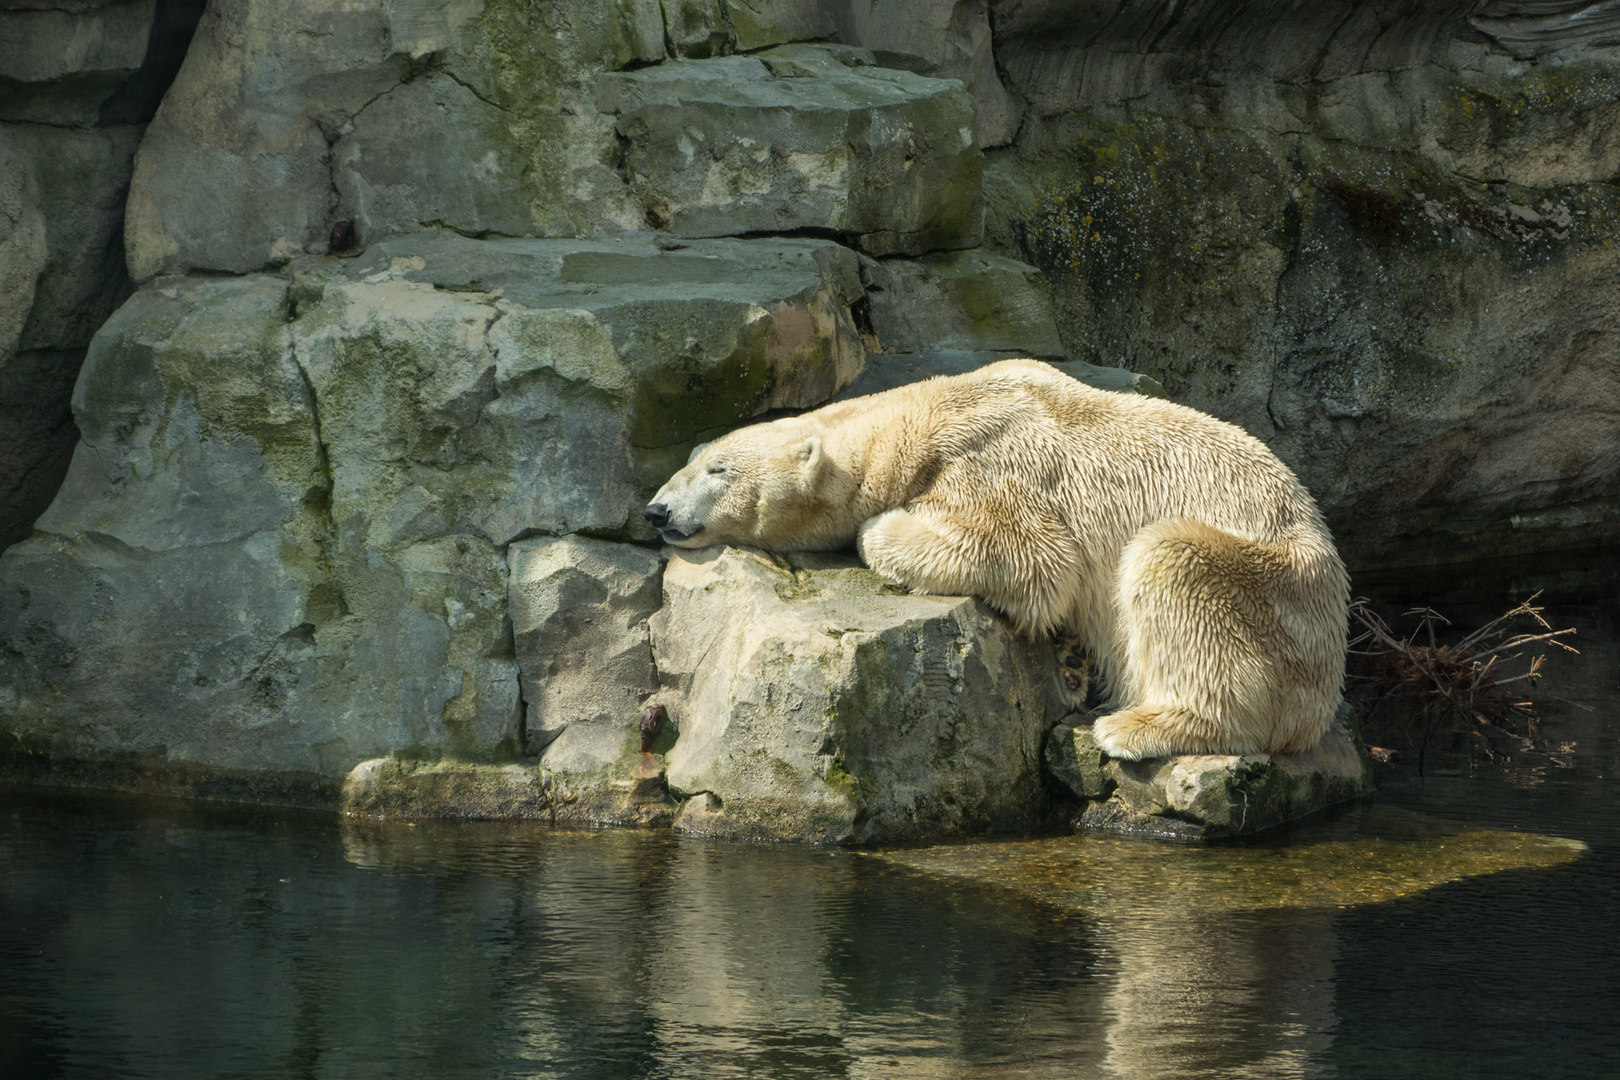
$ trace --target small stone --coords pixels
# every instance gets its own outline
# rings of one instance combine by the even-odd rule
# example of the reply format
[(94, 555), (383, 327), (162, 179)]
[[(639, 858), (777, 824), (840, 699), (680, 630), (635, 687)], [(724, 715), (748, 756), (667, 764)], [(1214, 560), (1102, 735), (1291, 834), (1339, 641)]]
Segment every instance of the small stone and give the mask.
[(1049, 733), (1044, 753), (1046, 764), (1051, 774), (1080, 799), (1095, 800), (1106, 798), (1117, 783), (1105, 767), (1107, 759), (1096, 743), (1090, 724), (1072, 714)]

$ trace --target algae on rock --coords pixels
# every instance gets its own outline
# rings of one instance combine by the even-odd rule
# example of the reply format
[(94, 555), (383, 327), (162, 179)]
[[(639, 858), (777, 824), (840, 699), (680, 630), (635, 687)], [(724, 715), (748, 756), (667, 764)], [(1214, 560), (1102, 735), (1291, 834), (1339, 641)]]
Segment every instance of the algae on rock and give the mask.
[(1047, 273), (1070, 355), (1104, 365), (1127, 365), (1160, 381), (1175, 399), (1233, 421), (1267, 442), (1313, 491), (1352, 563), (1417, 563), (1603, 541), (1620, 525), (1620, 465), (1597, 449), (1613, 426), (1620, 249), (1613, 244), (1620, 208), (1611, 180), (1619, 163), (1615, 54), (1581, 45), (1523, 62), (1469, 23), (1465, 6), (1392, 4), (1378, 10), (1335, 2), (1280, 12), (1199, 0), (1163, 22), (1145, 5), (1103, 16), (1093, 5), (1028, 3), (996, 9), (997, 57), (1008, 80), (1031, 104), (1015, 144), (986, 159), (987, 241)]

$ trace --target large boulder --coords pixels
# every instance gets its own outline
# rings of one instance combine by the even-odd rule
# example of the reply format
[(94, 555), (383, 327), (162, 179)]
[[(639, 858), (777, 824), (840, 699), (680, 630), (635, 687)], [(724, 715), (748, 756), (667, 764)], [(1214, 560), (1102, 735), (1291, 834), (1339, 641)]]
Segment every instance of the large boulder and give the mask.
[(819, 229), (849, 234), (872, 255), (919, 254), (933, 249), (970, 247), (978, 244), (983, 220), (979, 194), (981, 158), (974, 130), (973, 104), (959, 83), (874, 66), (871, 54), (853, 49), (818, 46), (783, 46), (752, 55), (697, 61), (675, 61), (633, 71), (605, 73), (598, 80), (598, 107), (616, 117), (616, 131), (627, 143), (625, 166), (632, 185), (654, 222), (678, 235), (699, 237)]
[[(707, 241), (666, 252), (645, 234), (593, 241), (469, 240), (452, 233), (428, 232), (375, 244), (362, 259), (311, 262), (293, 289), (317, 395), (326, 379), (337, 379), (328, 409), (342, 411), (350, 430), (372, 432), (382, 409), (410, 401), (386, 390), (403, 379), (401, 353), (440, 376), (421, 385), (420, 411), (394, 415), (373, 434), (395, 442), (373, 454), (343, 455), (357, 488), (375, 499), (403, 482), (410, 493), (377, 518), (402, 521), (428, 504), (503, 545), (530, 530), (559, 535), (588, 529), (650, 540), (641, 512), (646, 495), (682, 463), (693, 444), (770, 409), (818, 405), (859, 375), (865, 355), (848, 306), (861, 296), (854, 254), (834, 242), (809, 240)], [(446, 369), (427, 330), (452, 324), (466, 361)], [(411, 475), (385, 482), (378, 471)]]
[(252, 271), (308, 251), (325, 251), (335, 222), (350, 220), (362, 243), (433, 222), (472, 233), (584, 235), (636, 227), (641, 218), (613, 169), (612, 120), (595, 113), (587, 80), (601, 69), (663, 58), (663, 23), (658, 3), (643, 0), (522, 5), (469, 2), (442, 5), (363, 2), (334, 7), (325, 0), (214, 0), (141, 151), (130, 195), (128, 264), (135, 280), (193, 269)]
[[(62, 491), (32, 537), (0, 556), (0, 713), (15, 743), (61, 759), (140, 754), (156, 761), (339, 777), (360, 760), (391, 752), (488, 758), (526, 749), (509, 599), (508, 545), (529, 536), (578, 531), (650, 537), (639, 509), (698, 437), (770, 408), (814, 406), (856, 375), (863, 355), (847, 304), (860, 293), (855, 253), (827, 241), (707, 241), (666, 253), (645, 236), (603, 241), (478, 241), (428, 231), (376, 246), (361, 259), (303, 258), (285, 274), (161, 278), (137, 292), (97, 335), (74, 396), (81, 441)], [(615, 708), (548, 707), (548, 683), (536, 678), (535, 734), (580, 722), (559, 755)], [(588, 646), (569, 637), (574, 594), (551, 615), (520, 614), (527, 644), (539, 633), (547, 649)], [(654, 576), (635, 619), (657, 603)], [(618, 693), (647, 693), (646, 679)]]
[(840, 842), (892, 840), (1032, 825), (1045, 809), (1039, 747), (1055, 703), (1055, 669), (1050, 647), (1017, 639), (1006, 624), (972, 598), (905, 595), (854, 562), (805, 557), (789, 562), (744, 549), (718, 548), (672, 553), (663, 578), (664, 605), (649, 621), (664, 704), (680, 733), (666, 756), (668, 788), (685, 800), (676, 828), (722, 836)]

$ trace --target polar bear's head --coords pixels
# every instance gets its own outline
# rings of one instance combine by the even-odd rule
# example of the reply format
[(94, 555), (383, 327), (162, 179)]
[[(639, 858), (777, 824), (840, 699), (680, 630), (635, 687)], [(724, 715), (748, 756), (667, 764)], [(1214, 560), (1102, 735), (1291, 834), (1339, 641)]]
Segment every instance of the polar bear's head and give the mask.
[(644, 514), (668, 544), (692, 549), (727, 542), (779, 549), (819, 549), (843, 547), (852, 541), (856, 522), (847, 520), (854, 486), (845, 472), (827, 458), (820, 428), (797, 417), (744, 428), (694, 449), (687, 463), (656, 494)]

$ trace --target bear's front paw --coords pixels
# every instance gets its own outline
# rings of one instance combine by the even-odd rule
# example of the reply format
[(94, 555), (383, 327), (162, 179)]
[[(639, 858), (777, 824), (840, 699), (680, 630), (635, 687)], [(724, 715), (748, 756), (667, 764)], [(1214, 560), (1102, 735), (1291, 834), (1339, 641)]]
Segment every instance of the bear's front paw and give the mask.
[(904, 510), (892, 510), (876, 516), (863, 523), (857, 531), (857, 552), (868, 567), (890, 582), (906, 587), (910, 584), (904, 571), (904, 544), (902, 534), (910, 517)]

